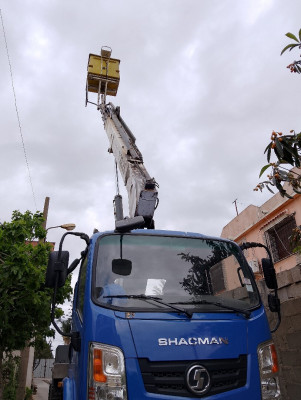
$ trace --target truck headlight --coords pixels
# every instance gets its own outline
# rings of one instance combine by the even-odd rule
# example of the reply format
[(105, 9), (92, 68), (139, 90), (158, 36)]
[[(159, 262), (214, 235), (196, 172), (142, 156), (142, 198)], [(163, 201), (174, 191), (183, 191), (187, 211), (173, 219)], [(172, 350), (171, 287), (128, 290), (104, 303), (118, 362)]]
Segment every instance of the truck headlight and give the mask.
[(276, 350), (272, 340), (261, 344), (258, 348), (258, 358), (260, 371), (262, 399), (265, 400), (275, 399), (280, 400), (281, 398), (278, 373), (279, 369)]
[(88, 399), (93, 400), (126, 400), (127, 398), (126, 382), (124, 357), (122, 352), (118, 347), (95, 343), (91, 343), (90, 347), (89, 358), (88, 389)]

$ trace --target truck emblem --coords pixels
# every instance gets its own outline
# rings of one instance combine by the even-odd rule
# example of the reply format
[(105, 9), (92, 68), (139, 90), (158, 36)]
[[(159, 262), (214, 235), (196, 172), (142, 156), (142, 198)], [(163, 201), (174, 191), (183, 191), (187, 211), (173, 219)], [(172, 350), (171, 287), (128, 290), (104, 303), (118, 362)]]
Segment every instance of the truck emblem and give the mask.
[(220, 337), (195, 337), (185, 338), (181, 337), (183, 338), (158, 338), (158, 345), (161, 346), (169, 346), (173, 345), (177, 346), (186, 345), (186, 346), (191, 345), (220, 345), (224, 344), (228, 345), (230, 343), (229, 342), (228, 338)]
[(200, 394), (204, 394), (209, 391), (210, 385), (210, 377), (209, 373), (206, 368), (201, 365), (194, 365), (188, 369), (186, 376), (186, 382), (189, 390), (194, 393), (200, 395)]

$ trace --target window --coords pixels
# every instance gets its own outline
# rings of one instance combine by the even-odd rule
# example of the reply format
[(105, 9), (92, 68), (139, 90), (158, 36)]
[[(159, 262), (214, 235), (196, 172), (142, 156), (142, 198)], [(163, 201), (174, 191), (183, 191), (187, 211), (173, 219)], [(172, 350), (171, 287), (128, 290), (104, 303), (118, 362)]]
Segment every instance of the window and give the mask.
[(224, 279), (223, 266), (222, 262), (219, 262), (211, 268), (210, 272), (213, 291), (215, 294), (223, 291), (226, 289)]
[(294, 215), (290, 215), (290, 216), (284, 219), (265, 232), (265, 237), (269, 248), (272, 254), (273, 260), (275, 263), (291, 255), (292, 253), (292, 247), (290, 243), (290, 237), (294, 228), (296, 228), (296, 223)]
[[(170, 310), (169, 305), (185, 305), (185, 309), (216, 311), (216, 306), (208, 303), (216, 301), (237, 308), (245, 309), (258, 304), (258, 299), (253, 279), (249, 269), (241, 256), (240, 250), (236, 244), (226, 241), (207, 238), (198, 238), (136, 234), (128, 234), (120, 235), (114, 234), (101, 237), (98, 243), (97, 263), (94, 267), (93, 292), (93, 299), (97, 305), (120, 310), (135, 311), (155, 311)], [(155, 301), (144, 296), (153, 296)]]

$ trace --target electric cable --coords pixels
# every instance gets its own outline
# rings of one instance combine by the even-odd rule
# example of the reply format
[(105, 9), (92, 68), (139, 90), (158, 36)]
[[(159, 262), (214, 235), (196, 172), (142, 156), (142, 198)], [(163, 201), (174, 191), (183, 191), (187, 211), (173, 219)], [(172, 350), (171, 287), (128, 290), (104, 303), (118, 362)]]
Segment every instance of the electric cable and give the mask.
[(12, 89), (13, 92), (15, 108), (18, 122), (19, 130), (20, 135), (26, 164), (29, 178), (29, 181), (33, 197), (35, 207), (37, 210), (37, 204), (31, 176), (28, 159), (25, 146), (25, 143), (22, 131), (21, 123), (18, 110), (16, 94), (14, 84), (13, 76), (12, 67), (9, 54), (8, 47), (5, 30), (3, 18), (2, 14), (2, 10), (0, 8), (0, 13), (3, 32), (5, 45), (8, 61), (10, 73)]

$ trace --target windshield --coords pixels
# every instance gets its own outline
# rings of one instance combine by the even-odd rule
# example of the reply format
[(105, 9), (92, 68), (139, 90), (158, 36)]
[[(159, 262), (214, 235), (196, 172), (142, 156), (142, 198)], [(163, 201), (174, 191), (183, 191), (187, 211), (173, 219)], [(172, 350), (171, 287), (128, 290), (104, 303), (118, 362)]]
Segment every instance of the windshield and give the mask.
[(115, 234), (102, 237), (98, 243), (98, 252), (97, 263), (95, 267), (93, 296), (96, 303), (121, 310), (152, 311), (171, 311), (169, 304), (181, 309), (203, 312), (229, 312), (225, 307), (236, 310), (245, 310), (258, 305), (259, 300), (251, 272), (237, 245), (233, 243), (219, 240), (196, 238), (138, 235), (125, 234), (121, 235)]

